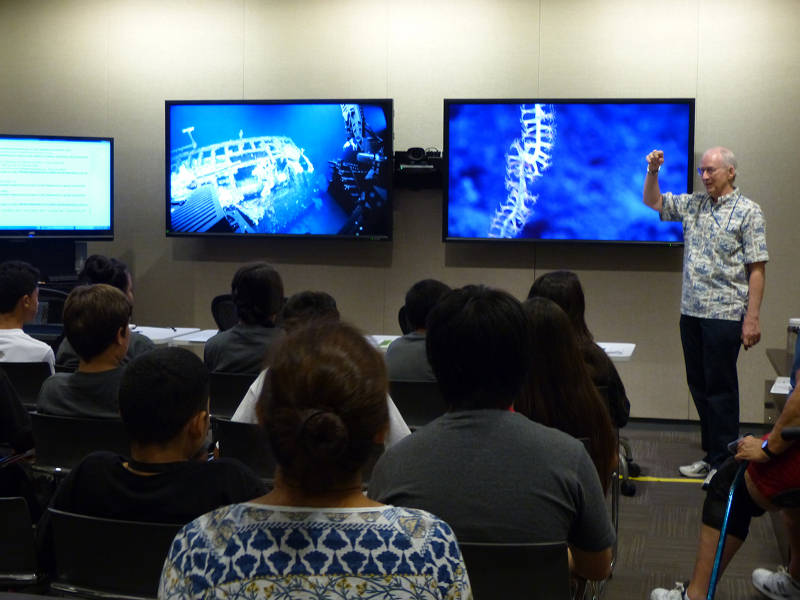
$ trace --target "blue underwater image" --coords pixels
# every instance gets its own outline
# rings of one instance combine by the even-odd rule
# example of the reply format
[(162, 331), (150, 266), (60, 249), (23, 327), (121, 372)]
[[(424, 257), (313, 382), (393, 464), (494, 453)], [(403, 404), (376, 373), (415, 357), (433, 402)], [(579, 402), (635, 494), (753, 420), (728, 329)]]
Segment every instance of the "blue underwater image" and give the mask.
[(524, 239), (682, 242), (682, 231), (679, 223), (661, 223), (658, 214), (641, 202), (646, 165), (645, 156), (656, 147), (663, 150), (666, 158), (659, 177), (662, 192), (687, 193), (687, 177), (693, 158), (690, 154), (691, 108), (687, 102), (644, 103), (622, 102), (528, 104), (488, 103), (449, 101), (449, 134), (446, 143), (449, 176), (447, 187), (447, 238), (475, 238), (502, 237)]
[(168, 230), (172, 233), (315, 235), (391, 237), (391, 101), (369, 104), (350, 104), (329, 102), (217, 103), (168, 103), (168, 159), (169, 167)]

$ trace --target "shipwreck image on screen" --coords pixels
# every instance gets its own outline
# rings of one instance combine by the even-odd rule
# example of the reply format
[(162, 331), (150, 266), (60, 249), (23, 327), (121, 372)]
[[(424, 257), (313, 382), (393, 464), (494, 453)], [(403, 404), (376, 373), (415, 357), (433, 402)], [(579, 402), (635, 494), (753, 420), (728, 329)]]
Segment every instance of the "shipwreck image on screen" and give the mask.
[(645, 156), (654, 148), (664, 149), (666, 161), (659, 176), (662, 191), (687, 192), (691, 183), (693, 107), (689, 102), (659, 103), (562, 101), (529, 104), (446, 100), (448, 178), (445, 238), (663, 242), (682, 242), (681, 224), (661, 222), (657, 213), (642, 203), (642, 190), (646, 167)]
[(391, 101), (371, 104), (319, 103), (167, 103), (169, 167), (167, 228), (169, 233), (308, 235), (384, 238), (391, 237), (390, 183), (391, 179)]

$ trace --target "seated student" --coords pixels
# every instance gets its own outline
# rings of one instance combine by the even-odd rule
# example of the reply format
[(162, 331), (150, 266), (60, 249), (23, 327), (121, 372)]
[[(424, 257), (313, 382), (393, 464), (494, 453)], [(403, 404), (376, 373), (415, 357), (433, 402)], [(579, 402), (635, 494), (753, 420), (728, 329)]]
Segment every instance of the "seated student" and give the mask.
[[(244, 465), (232, 459), (206, 460), (207, 436), (209, 425), (208, 400), (208, 373), (200, 359), (190, 351), (173, 347), (161, 347), (137, 357), (126, 367), (119, 389), (120, 414), (131, 442), (130, 459), (108, 452), (93, 452), (74, 468), (58, 489), (51, 503), (52, 507), (70, 512), (112, 519), (169, 523), (186, 523), (206, 512), (223, 505), (255, 498), (267, 491), (264, 483)], [(51, 564), (51, 528), (49, 516), (46, 512), (37, 527), (37, 542), (46, 567)]]
[[(91, 255), (86, 260), (82, 270), (79, 274), (79, 280), (85, 284), (92, 284), (103, 283), (111, 285), (121, 290), (133, 305), (134, 299), (132, 277), (126, 265), (122, 262), (114, 258), (110, 258), (100, 255)], [(127, 352), (123, 360), (123, 365), (137, 356), (154, 348), (155, 344), (147, 337), (139, 333), (131, 331)], [(56, 364), (60, 367), (73, 372), (78, 366), (79, 358), (66, 336), (59, 346), (56, 355)]]
[(576, 438), (588, 439), (587, 448), (598, 473), (603, 488), (606, 492), (618, 460), (617, 437), (612, 426), (607, 407), (592, 381), (583, 359), (568, 317), (556, 303), (544, 297), (533, 297), (522, 303), (530, 325), (531, 352), (528, 378), (519, 401), (515, 405), (515, 409), (531, 419), (546, 426), (558, 429)]
[(425, 511), (381, 505), (362, 494), (362, 472), (375, 444), (381, 443), (389, 425), (385, 401), (388, 385), (383, 357), (358, 330), (339, 322), (318, 322), (291, 332), (276, 350), (258, 406), (278, 465), (273, 491), (250, 502), (220, 508), (189, 523), (177, 534), (164, 565), (158, 595), (159, 599), (220, 598), (396, 598), (463, 599), (472, 598), (466, 572), (455, 537), (447, 524)]
[[(325, 292), (304, 291), (293, 295), (286, 302), (282, 309), (278, 319), (279, 323), (285, 331), (290, 332), (312, 322), (339, 322), (340, 315), (334, 298)], [(258, 400), (261, 395), (267, 369), (263, 369), (251, 385), (231, 419), (238, 422), (259, 423), (256, 409)], [(391, 398), (387, 395), (390, 425), (386, 443), (387, 448), (411, 433)]]
[(612, 422), (618, 428), (623, 427), (628, 421), (630, 410), (630, 403), (626, 395), (625, 388), (613, 363), (604, 350), (596, 344), (585, 320), (585, 298), (579, 279), (574, 272), (561, 270), (548, 273), (537, 278), (531, 286), (528, 297), (542, 296), (550, 299), (560, 306), (570, 319), (592, 379), (597, 387), (605, 390)]
[(386, 350), (385, 358), (390, 380), (423, 381), (435, 381), (435, 377), (427, 357), (425, 343), (426, 321), (428, 315), (435, 305), (446, 293), (450, 291), (450, 287), (439, 281), (431, 279), (427, 279), (415, 283), (408, 291), (405, 297), (406, 318), (412, 331), (393, 341)]
[(428, 354), (444, 398), (451, 410), (386, 450), (373, 469), (368, 496), (382, 502), (415, 507), (432, 512), (449, 522), (460, 541), (481, 542), (538, 542), (567, 541), (571, 549), (575, 573), (587, 579), (603, 579), (610, 573), (611, 549), (615, 536), (596, 469), (581, 442), (562, 432), (544, 426), (510, 410), (519, 397), (528, 370), (530, 349), (527, 320), (520, 303), (506, 292), (479, 286), (468, 286), (448, 293), (429, 315), (427, 336)]
[(702, 513), (702, 520), (695, 564), (691, 579), (686, 584), (678, 583), (674, 589), (656, 588), (651, 593), (651, 600), (697, 600), (706, 598), (721, 528), (726, 509), (730, 487), (739, 465), (736, 461), (749, 460), (743, 484), (737, 487), (728, 521), (727, 536), (720, 569), (720, 575), (743, 544), (748, 534), (751, 517), (763, 515), (765, 511), (781, 511), (788, 531), (791, 558), (788, 568), (775, 572), (765, 569), (756, 569), (752, 575), (753, 585), (767, 597), (773, 599), (800, 599), (800, 508), (783, 508), (775, 505), (773, 501), (782, 492), (800, 489), (800, 443), (782, 440), (781, 433), (784, 428), (800, 426), (800, 387), (796, 387), (790, 396), (772, 430), (760, 438), (749, 436), (739, 439), (736, 455), (724, 462), (709, 483)]
[(123, 370), (121, 363), (127, 352), (129, 336), (130, 300), (118, 289), (105, 283), (75, 287), (64, 304), (63, 317), (65, 334), (80, 358), (78, 369), (75, 373), (58, 373), (44, 380), (37, 399), (38, 412), (58, 415), (97, 418), (119, 418), (117, 393)]
[(7, 261), (0, 264), (0, 362), (48, 362), (53, 373), (55, 363), (53, 351), (49, 345), (26, 334), (22, 328), (24, 324), (33, 320), (38, 310), (38, 287), (39, 271), (30, 264), (20, 261)]
[(233, 298), (240, 321), (231, 328), (221, 332), (209, 339), (205, 346), (204, 361), (210, 372), (240, 373), (257, 373), (262, 370), (267, 352), (272, 344), (284, 335), (284, 331), (274, 325), (283, 301), (283, 283), (277, 271), (267, 263), (256, 262), (247, 264), (238, 269), (232, 280), (231, 288)]

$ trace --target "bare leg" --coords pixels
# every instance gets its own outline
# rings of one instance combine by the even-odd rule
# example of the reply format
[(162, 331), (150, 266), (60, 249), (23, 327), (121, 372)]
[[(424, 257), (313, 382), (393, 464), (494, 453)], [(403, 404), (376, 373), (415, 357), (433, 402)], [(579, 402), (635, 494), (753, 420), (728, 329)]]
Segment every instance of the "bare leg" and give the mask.
[(790, 574), (796, 581), (800, 581), (800, 508), (782, 509), (783, 520), (788, 530), (790, 550), (790, 562), (788, 568)]
[[(702, 524), (699, 539), (695, 565), (692, 577), (687, 590), (687, 594), (690, 600), (703, 600), (707, 594), (714, 562), (720, 531)], [(730, 561), (743, 544), (743, 541), (729, 534), (727, 537), (720, 567), (720, 577)]]

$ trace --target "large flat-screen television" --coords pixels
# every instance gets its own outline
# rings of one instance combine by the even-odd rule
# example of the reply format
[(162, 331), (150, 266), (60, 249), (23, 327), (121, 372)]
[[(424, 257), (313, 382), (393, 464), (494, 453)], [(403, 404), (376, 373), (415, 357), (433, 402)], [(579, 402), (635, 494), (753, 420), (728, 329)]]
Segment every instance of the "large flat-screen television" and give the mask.
[(113, 239), (114, 231), (113, 138), (108, 138), (0, 134), (0, 237), (9, 238), (63, 237), (81, 239)]
[(166, 234), (174, 236), (314, 236), (389, 240), (392, 232), (392, 132), (393, 104), (391, 99), (365, 100), (170, 101), (166, 101)]
[(465, 100), (447, 99), (444, 103), (445, 178), (443, 240), (501, 240), (660, 243), (682, 243), (681, 224), (660, 221), (658, 214), (641, 202), (646, 166), (645, 156), (653, 149), (664, 149), (665, 159), (659, 179), (662, 190), (681, 194), (692, 190), (694, 141), (694, 99), (563, 99)]

